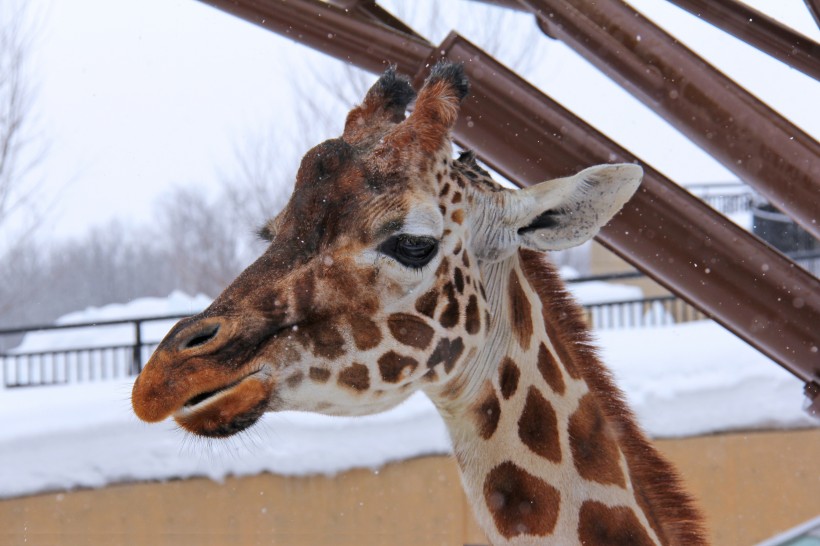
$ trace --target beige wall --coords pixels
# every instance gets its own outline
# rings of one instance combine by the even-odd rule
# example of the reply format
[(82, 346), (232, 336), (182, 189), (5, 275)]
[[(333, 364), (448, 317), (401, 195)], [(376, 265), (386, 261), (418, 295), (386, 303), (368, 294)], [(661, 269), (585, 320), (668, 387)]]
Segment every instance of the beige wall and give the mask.
[[(0, 502), (0, 545), (204, 545), (430, 545), (448, 545), (486, 542), (473, 520), (462, 493), (453, 460), (443, 457), (430, 457), (389, 465), (380, 471), (356, 470), (334, 477), (285, 478), (269, 475), (227, 480), (223, 485), (202, 479), (153, 484), (118, 485), (100, 490), (41, 495)], [(820, 429), (806, 431), (736, 434), (657, 442), (658, 447), (678, 465), (708, 515), (714, 545), (742, 546), (754, 543), (820, 514), (820, 470)]]
[[(635, 268), (607, 249), (598, 243), (593, 241), (591, 250), (590, 269), (590, 275), (598, 275), (634, 271)], [(612, 282), (623, 284), (638, 286), (642, 289), (645, 297), (652, 297), (669, 295), (671, 293), (663, 287), (647, 277), (643, 277), (635, 279), (620, 279)]]

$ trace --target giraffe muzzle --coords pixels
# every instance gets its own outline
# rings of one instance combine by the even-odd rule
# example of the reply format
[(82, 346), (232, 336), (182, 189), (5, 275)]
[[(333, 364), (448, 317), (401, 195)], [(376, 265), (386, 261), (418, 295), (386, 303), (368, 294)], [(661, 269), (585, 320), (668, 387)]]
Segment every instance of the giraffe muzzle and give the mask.
[[(148, 422), (158, 422), (172, 416), (185, 430), (198, 435), (213, 437), (229, 436), (252, 425), (268, 407), (276, 385), (271, 366), (255, 358), (256, 348), (278, 332), (276, 325), (258, 331), (244, 322), (221, 316), (200, 315), (182, 320), (165, 338), (151, 357), (135, 382), (132, 393), (132, 404), (137, 417)], [(251, 344), (238, 342), (243, 334), (256, 336), (256, 342)]]
[(209, 437), (227, 437), (242, 431), (254, 424), (268, 408), (272, 391), (272, 384), (269, 368), (263, 367), (258, 370), (222, 387), (195, 395), (173, 414), (174, 420), (184, 429), (197, 435)]

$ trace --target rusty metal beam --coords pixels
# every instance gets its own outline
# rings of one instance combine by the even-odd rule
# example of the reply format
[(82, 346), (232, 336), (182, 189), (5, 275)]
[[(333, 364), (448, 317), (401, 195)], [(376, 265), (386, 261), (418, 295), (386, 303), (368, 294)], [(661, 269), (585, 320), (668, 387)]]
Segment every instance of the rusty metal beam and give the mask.
[(805, 3), (810, 13), (819, 27), (820, 27), (820, 0), (804, 0)]
[[(376, 24), (369, 17), (353, 16), (344, 9), (316, 0), (198, 0), (255, 24), (366, 70), (377, 73), (382, 72), (389, 64), (395, 64), (401, 72), (412, 73), (417, 69), (417, 60), (428, 55), (431, 45), (424, 40), (415, 36), (399, 32), (389, 26)], [(374, 44), (378, 44), (378, 51), (374, 51)]]
[(540, 25), (552, 36), (559, 38), (661, 116), (798, 223), (820, 240), (820, 221), (816, 199), (820, 192), (820, 143), (724, 75), (621, 0), (520, 0), (536, 17)]
[(376, 0), (324, 0), (332, 4), (346, 10), (351, 14), (364, 17), (371, 20), (385, 25), (406, 34), (421, 38), (415, 31), (395, 16), (378, 5)]
[[(820, 379), (820, 364), (817, 352), (820, 342), (820, 289), (818, 281), (767, 245), (743, 231), (647, 165), (644, 186), (623, 212), (603, 230), (600, 241), (808, 383)], [(444, 50), (446, 57), (464, 61), (472, 82), (472, 95), (465, 103), (455, 132), (458, 142), (477, 149), (485, 161), (521, 185), (571, 173), (592, 163), (639, 160), (460, 37), (453, 35), (439, 48), (397, 31), (347, 16), (344, 11), (313, 0), (200, 0), (240, 16), (372, 71), (379, 71), (390, 61), (409, 74), (421, 74)]]
[(774, 19), (736, 0), (667, 0), (679, 7), (746, 42), (793, 68), (798, 70), (820, 81), (820, 44), (793, 30)]

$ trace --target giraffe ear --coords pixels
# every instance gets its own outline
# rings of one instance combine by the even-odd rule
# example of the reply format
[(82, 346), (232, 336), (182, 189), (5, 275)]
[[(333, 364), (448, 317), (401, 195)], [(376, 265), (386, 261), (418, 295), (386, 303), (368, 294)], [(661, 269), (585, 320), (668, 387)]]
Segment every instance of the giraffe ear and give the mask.
[(643, 174), (642, 168), (633, 164), (615, 164), (590, 167), (573, 176), (546, 181), (516, 192), (505, 208), (505, 224), (514, 228), (520, 246), (542, 251), (561, 250), (580, 245), (595, 236), (598, 232), (623, 206), (635, 192), (640, 184)]
[(376, 135), (399, 123), (405, 119), (405, 111), (409, 103), (415, 98), (416, 94), (406, 76), (398, 75), (395, 66), (391, 66), (387, 70), (368, 91), (362, 103), (350, 111), (347, 117), (343, 134), (343, 139), (351, 144), (359, 144), (369, 136)]

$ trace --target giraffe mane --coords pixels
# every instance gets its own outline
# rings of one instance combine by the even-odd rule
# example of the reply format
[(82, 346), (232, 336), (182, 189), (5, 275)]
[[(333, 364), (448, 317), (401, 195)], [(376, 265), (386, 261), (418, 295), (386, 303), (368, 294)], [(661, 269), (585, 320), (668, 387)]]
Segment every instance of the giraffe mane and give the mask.
[(553, 333), (570, 352), (569, 357), (597, 399), (607, 421), (618, 437), (636, 492), (636, 498), (660, 536), (673, 544), (697, 545), (706, 543), (703, 516), (690, 495), (684, 490), (680, 476), (671, 464), (656, 451), (637, 424), (636, 418), (625, 402), (623, 394), (616, 385), (611, 374), (600, 362), (581, 308), (565, 288), (554, 266), (541, 253), (526, 249), (519, 249), (519, 256), (524, 273), (540, 299), (544, 309), (549, 311), (549, 326)]

